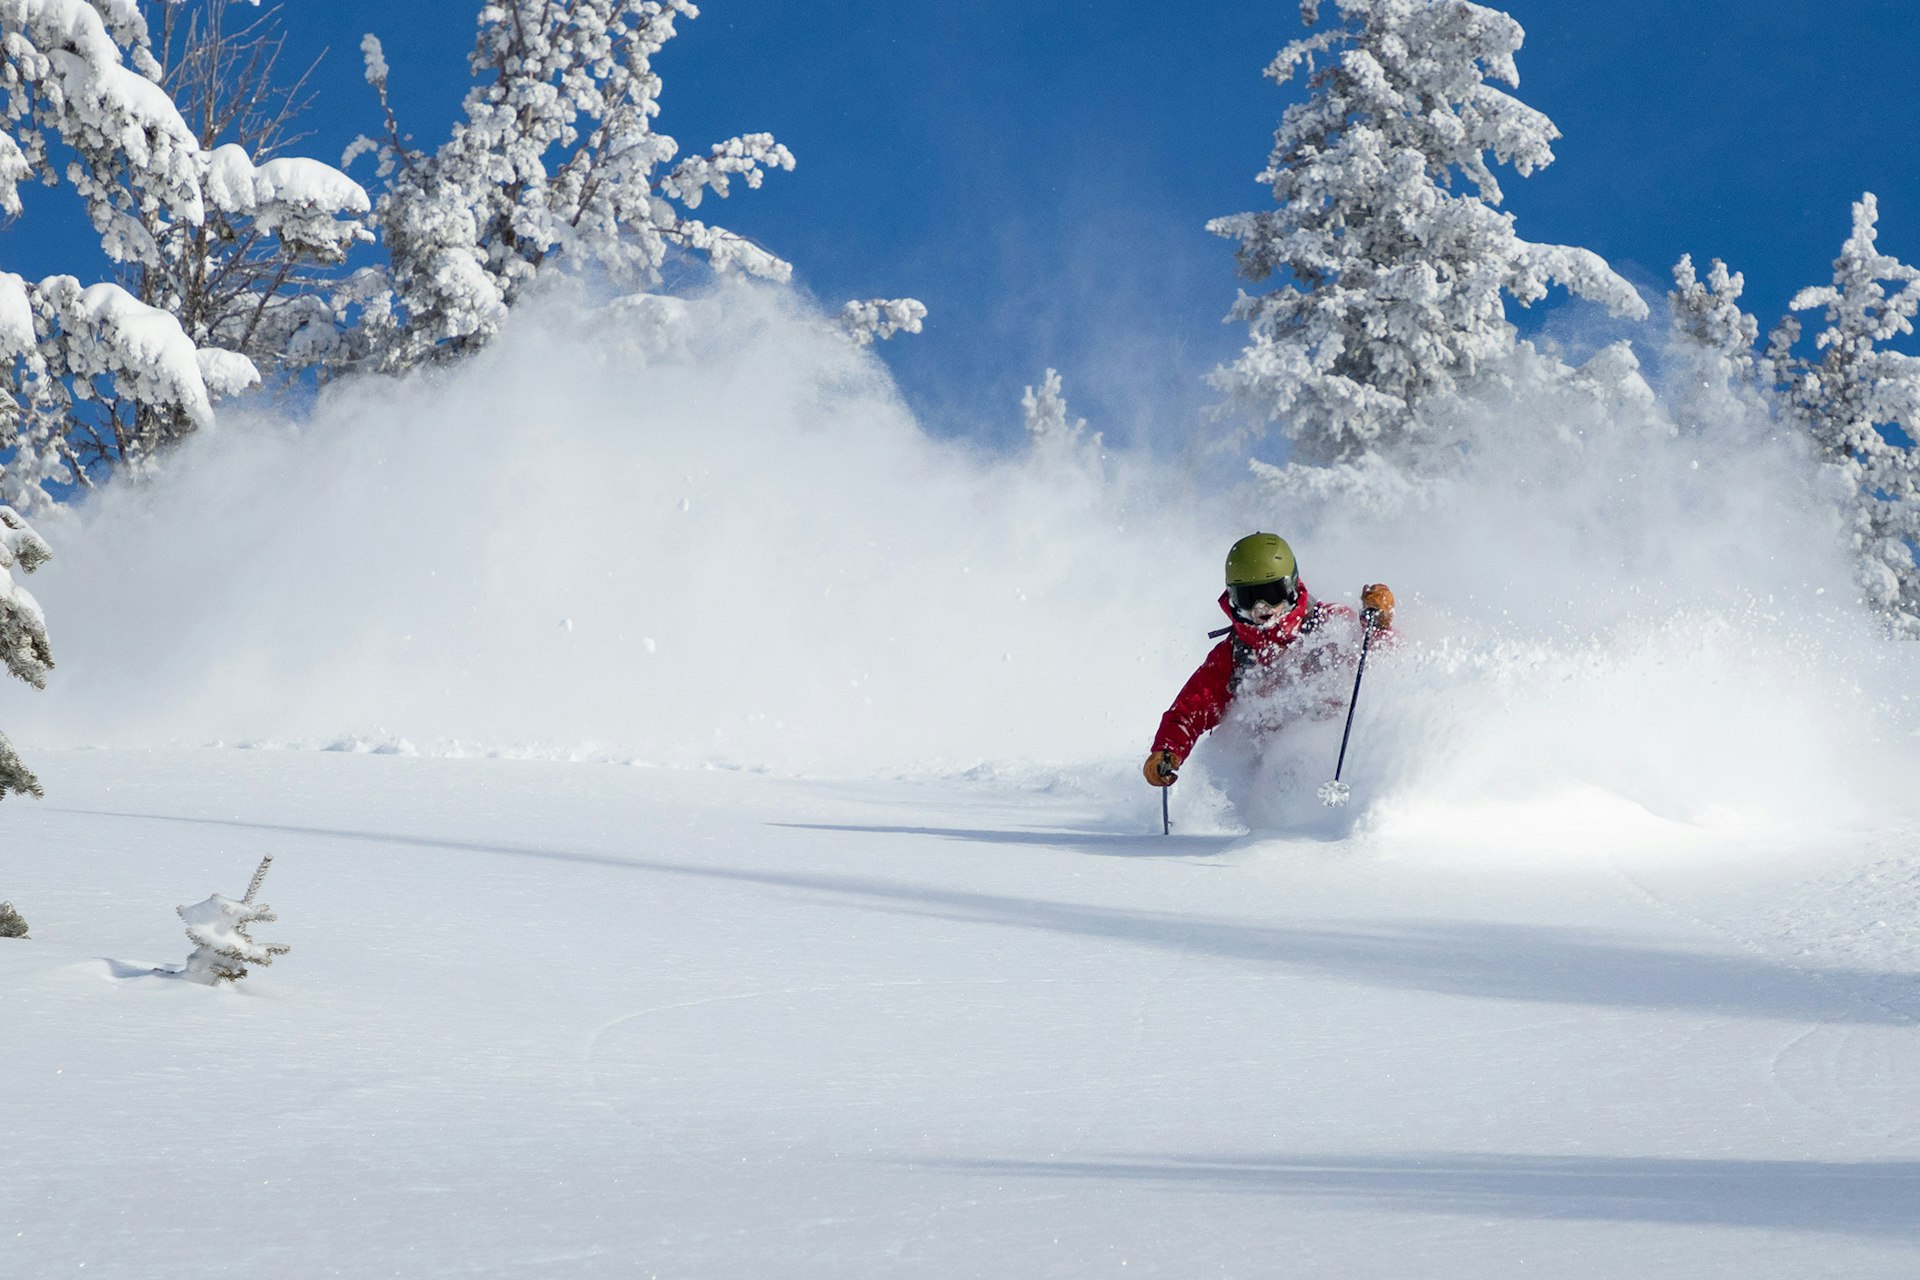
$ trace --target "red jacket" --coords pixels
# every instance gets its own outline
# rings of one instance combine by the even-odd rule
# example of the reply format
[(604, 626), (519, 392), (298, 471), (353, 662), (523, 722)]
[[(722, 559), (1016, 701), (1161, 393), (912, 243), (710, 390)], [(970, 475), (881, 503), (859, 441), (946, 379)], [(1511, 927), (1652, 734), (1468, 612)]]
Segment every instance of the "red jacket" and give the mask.
[[(1295, 606), (1272, 628), (1261, 629), (1236, 616), (1224, 591), (1218, 605), (1233, 623), (1231, 636), (1218, 642), (1191, 676), (1161, 720), (1152, 751), (1169, 750), (1185, 761), (1199, 737), (1219, 724), (1234, 694), (1236, 640), (1245, 656), (1244, 662), (1262, 669), (1279, 672), (1298, 658), (1291, 652), (1303, 636), (1310, 635), (1334, 618), (1351, 619), (1354, 615), (1350, 608), (1314, 601), (1303, 583)], [(1320, 667), (1319, 654), (1309, 655), (1302, 664)]]

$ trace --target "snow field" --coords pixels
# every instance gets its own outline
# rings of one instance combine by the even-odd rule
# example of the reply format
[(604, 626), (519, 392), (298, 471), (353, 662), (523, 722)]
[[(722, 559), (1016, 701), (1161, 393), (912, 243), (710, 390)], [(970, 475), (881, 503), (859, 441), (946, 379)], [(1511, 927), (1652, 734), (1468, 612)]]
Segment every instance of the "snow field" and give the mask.
[[(8, 1012), (9, 1160), (0, 1173), (0, 1270), (13, 1275), (202, 1276), (212, 1238), (223, 1268), (285, 1276), (484, 1273), (510, 1276), (1263, 1275), (1490, 1276), (1522, 1258), (1545, 1273), (1600, 1277), (1909, 1276), (1920, 1249), (1920, 1132), (1905, 1102), (1920, 1083), (1920, 957), (1891, 945), (1811, 958), (1773, 912), (1880, 910), (1849, 875), (1920, 875), (1914, 855), (1725, 845), (1626, 870), (1601, 853), (1522, 868), (1449, 864), (1415, 843), (1144, 836), (1152, 824), (1062, 784), (1040, 793), (984, 783), (824, 783), (741, 774), (316, 752), (51, 752), (40, 763), (54, 801), (0, 811), (15, 893), (33, 908), (34, 939), (0, 948)], [(145, 973), (185, 955), (172, 903), (238, 891), (263, 851), (277, 856), (263, 893), (282, 920), (255, 933), (294, 949), (235, 988), (209, 989)]]

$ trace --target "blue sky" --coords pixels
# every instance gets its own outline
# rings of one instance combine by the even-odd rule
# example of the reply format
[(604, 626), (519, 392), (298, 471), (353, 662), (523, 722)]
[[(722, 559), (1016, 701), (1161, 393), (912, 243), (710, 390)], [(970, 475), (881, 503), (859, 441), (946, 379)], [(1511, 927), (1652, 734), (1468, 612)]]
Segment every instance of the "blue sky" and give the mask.
[[(1201, 377), (1239, 347), (1239, 331), (1220, 322), (1236, 290), (1230, 245), (1204, 232), (1207, 218), (1263, 206), (1268, 193), (1254, 182), (1287, 96), (1259, 74), (1278, 47), (1301, 31), (1294, 0), (1210, 0), (1187, 8), (1128, 0), (971, 0), (963, 5), (861, 0), (806, 4), (711, 0), (656, 62), (666, 84), (660, 126), (690, 150), (742, 130), (770, 129), (798, 154), (799, 168), (712, 210), (712, 216), (781, 252), (822, 300), (909, 293), (930, 304), (928, 330), (885, 349), (907, 397), (935, 430), (1004, 439), (1017, 430), (1019, 389), (1057, 365), (1074, 408), (1119, 439), (1175, 439), (1212, 397)], [(1639, 284), (1660, 289), (1680, 252), (1723, 257), (1747, 275), (1749, 305), (1770, 325), (1795, 289), (1822, 280), (1848, 228), (1849, 202), (1868, 189), (1881, 196), (1883, 249), (1920, 261), (1920, 131), (1901, 69), (1920, 51), (1920, 6), (1892, 0), (1516, 0), (1505, 7), (1527, 28), (1520, 95), (1563, 129), (1555, 166), (1506, 188), (1523, 236), (1592, 247)], [(415, 0), (412, 4), (295, 0), (285, 8), (295, 54), (327, 50), (310, 152), (326, 159), (378, 120), (356, 46), (366, 30), (386, 43), (397, 106), (420, 142), (437, 141), (459, 103), (476, 7), (472, 0)], [(84, 270), (68, 220), (44, 197), (0, 241), (12, 270)]]

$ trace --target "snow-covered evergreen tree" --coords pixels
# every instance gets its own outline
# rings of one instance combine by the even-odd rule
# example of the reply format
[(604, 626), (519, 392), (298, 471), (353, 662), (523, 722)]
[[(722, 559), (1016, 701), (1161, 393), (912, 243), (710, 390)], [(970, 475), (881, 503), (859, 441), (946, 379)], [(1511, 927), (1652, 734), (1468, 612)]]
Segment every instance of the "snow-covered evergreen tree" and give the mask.
[[(44, 688), (46, 677), (53, 665), (44, 616), (36, 600), (12, 578), (15, 566), (29, 574), (51, 559), (51, 549), (12, 508), (0, 504), (0, 659), (10, 674), (38, 688)], [(0, 733), (0, 800), (10, 793), (42, 795), (38, 780), (26, 767), (4, 735)]]
[(1705, 280), (1698, 277), (1691, 255), (1684, 255), (1673, 269), (1674, 289), (1669, 293), (1671, 349), (1678, 363), (1672, 389), (1673, 408), (1682, 425), (1690, 427), (1741, 420), (1764, 420), (1769, 414), (1763, 361), (1756, 352), (1759, 322), (1738, 306), (1745, 283), (1742, 274), (1730, 271), (1720, 259), (1713, 259)]
[(247, 931), (252, 924), (274, 922), (277, 918), (269, 905), (254, 901), (273, 859), (269, 854), (259, 864), (242, 899), (237, 902), (216, 893), (202, 902), (176, 908), (195, 947), (179, 976), (208, 985), (245, 978), (248, 965), (269, 966), (275, 957), (290, 952), (288, 945), (256, 942)]
[(791, 266), (750, 240), (690, 216), (709, 192), (725, 198), (736, 180), (757, 189), (768, 169), (793, 169), (793, 155), (767, 133), (745, 134), (679, 160), (679, 143), (654, 128), (662, 85), (651, 60), (675, 33), (676, 19), (698, 16), (689, 0), (490, 0), (480, 8), (478, 38), (469, 62), (476, 79), (448, 141), (430, 154), (408, 147), (387, 100), (388, 64), (374, 35), (363, 41), (367, 78), (379, 94), (388, 124), (384, 140), (359, 139), (345, 158), (376, 150), (386, 187), (374, 214), (392, 266), (358, 280), (348, 296), (361, 310), (357, 356), (389, 369), (465, 353), (485, 344), (543, 265), (557, 259), (605, 271), (624, 287), (645, 288), (658, 283), (671, 247), (699, 254), (715, 267), (785, 281)]
[[(1215, 372), (1215, 382), (1258, 421), (1279, 423), (1299, 462), (1356, 464), (1370, 455), (1394, 455), (1429, 429), (1422, 412), (1458, 399), (1486, 369), (1515, 351), (1515, 331), (1504, 315), (1505, 298), (1530, 305), (1558, 283), (1625, 316), (1644, 316), (1645, 303), (1598, 255), (1584, 249), (1527, 242), (1517, 236), (1488, 156), (1525, 176), (1551, 162), (1556, 129), (1548, 118), (1486, 81), (1518, 85), (1514, 59), (1525, 34), (1511, 16), (1465, 0), (1336, 0), (1340, 21), (1284, 48), (1265, 73), (1279, 84), (1304, 74), (1308, 97), (1285, 111), (1264, 173), (1278, 207), (1214, 220), (1209, 230), (1238, 242), (1240, 271), (1256, 283), (1278, 277), (1278, 289), (1240, 297), (1232, 316), (1248, 324), (1252, 339), (1236, 362)], [(1310, 27), (1320, 20), (1318, 0), (1306, 0), (1301, 15)]]
[[(316, 162), (282, 157), (257, 166), (241, 147), (206, 150), (163, 86), (142, 8), (128, 0), (0, 0), (0, 86), (8, 122), (0, 138), (0, 210), (21, 213), (19, 185), (28, 179), (69, 183), (78, 193), (107, 256), (138, 277), (167, 268), (166, 244), (208, 224), (246, 227), (312, 254), (354, 238), (366, 195), (337, 171)], [(150, 437), (172, 438), (205, 422), (213, 398), (252, 384), (258, 373), (243, 352), (219, 347), (220, 334), (183, 331), (179, 293), (155, 289), (152, 305), (119, 286), (59, 274), (36, 283), (0, 272), (0, 460), (0, 501), (29, 511), (47, 503), (46, 482), (87, 483), (89, 464), (102, 459), (135, 462), (152, 451), (141, 442)]]
[(29, 926), (11, 902), (0, 902), (0, 938), (25, 938), (29, 936)]
[[(652, 59), (676, 33), (676, 21), (699, 16), (692, 0), (485, 0), (470, 65), (475, 80), (449, 139), (431, 153), (413, 148), (399, 127), (387, 93), (391, 69), (376, 35), (363, 38), (366, 78), (378, 93), (387, 128), (382, 139), (356, 139), (342, 163), (373, 151), (384, 186), (374, 217), (389, 265), (358, 273), (335, 293), (332, 363), (395, 370), (472, 353), (490, 341), (517, 300), (549, 265), (599, 272), (628, 292), (659, 288), (677, 254), (703, 260), (716, 271), (786, 282), (792, 266), (745, 236), (692, 217), (709, 194), (726, 198), (736, 181), (757, 189), (769, 170), (793, 170), (795, 157), (769, 133), (745, 133), (683, 158), (677, 140), (655, 129), (663, 86)], [(919, 331), (927, 309), (913, 298), (885, 298), (847, 303), (839, 322), (857, 344)], [(321, 343), (317, 324), (305, 336)]]
[(1826, 326), (1816, 337), (1817, 360), (1791, 354), (1800, 326), (1790, 318), (1776, 333), (1769, 347), (1769, 363), (1791, 406), (1808, 431), (1822, 460), (1837, 470), (1850, 494), (1850, 534), (1858, 556), (1859, 580), (1867, 600), (1898, 635), (1920, 639), (1920, 568), (1916, 568), (1916, 546), (1920, 546), (1920, 359), (1886, 348), (1888, 341), (1914, 332), (1913, 317), (1920, 308), (1920, 270), (1877, 249), (1877, 198), (1869, 192), (1853, 205), (1852, 231), (1834, 264), (1831, 284), (1803, 289), (1789, 303), (1793, 311), (1821, 310)]

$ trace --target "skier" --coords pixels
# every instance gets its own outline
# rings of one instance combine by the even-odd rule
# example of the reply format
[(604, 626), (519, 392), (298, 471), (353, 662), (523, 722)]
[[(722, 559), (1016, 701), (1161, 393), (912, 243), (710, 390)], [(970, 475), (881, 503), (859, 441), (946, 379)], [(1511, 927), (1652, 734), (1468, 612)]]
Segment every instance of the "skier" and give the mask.
[[(1329, 624), (1354, 618), (1352, 609), (1315, 600), (1301, 582), (1293, 551), (1279, 535), (1257, 532), (1237, 541), (1228, 553), (1225, 568), (1226, 589), (1218, 603), (1233, 623), (1184, 686), (1164, 716), (1142, 771), (1148, 784), (1169, 787), (1199, 737), (1219, 724), (1236, 694), (1270, 694), (1326, 670), (1329, 663), (1350, 664), (1354, 657), (1339, 637), (1348, 627)], [(1378, 633), (1390, 629), (1395, 597), (1385, 584), (1369, 584), (1362, 589), (1363, 624)], [(1327, 709), (1337, 713), (1337, 701)]]

